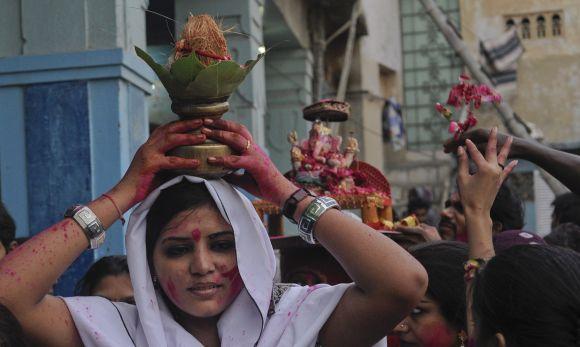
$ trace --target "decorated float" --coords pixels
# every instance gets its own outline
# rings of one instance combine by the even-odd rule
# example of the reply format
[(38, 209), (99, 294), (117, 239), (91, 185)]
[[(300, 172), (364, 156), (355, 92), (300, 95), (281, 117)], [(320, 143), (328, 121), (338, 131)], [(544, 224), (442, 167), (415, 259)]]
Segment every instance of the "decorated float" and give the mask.
[[(390, 184), (380, 170), (357, 158), (359, 147), (357, 139), (350, 135), (344, 142), (341, 136), (332, 134), (329, 123), (346, 121), (350, 115), (350, 107), (348, 103), (326, 98), (303, 109), (303, 119), (313, 122), (307, 138), (299, 139), (295, 130), (288, 135), (292, 168), (285, 175), (298, 186), (305, 188), (317, 195), (330, 196), (338, 202), (343, 210), (350, 210), (366, 224), (380, 232), (395, 235)], [(286, 282), (307, 284), (328, 283), (333, 284), (351, 280), (335, 259), (322, 246), (305, 244), (299, 237), (285, 234), (283, 219), (280, 209), (275, 205), (263, 200), (257, 200), (253, 203), (269, 232), (274, 248), (279, 250), (282, 280)], [(399, 222), (406, 225), (415, 225), (419, 222), (413, 216)]]

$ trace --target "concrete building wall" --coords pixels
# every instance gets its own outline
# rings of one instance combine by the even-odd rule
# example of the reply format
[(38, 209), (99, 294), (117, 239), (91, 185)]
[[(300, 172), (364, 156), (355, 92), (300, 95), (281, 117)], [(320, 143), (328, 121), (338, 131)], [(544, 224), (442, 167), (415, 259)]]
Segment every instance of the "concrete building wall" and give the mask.
[[(580, 75), (580, 2), (572, 0), (558, 0), (550, 1), (526, 0), (509, 2), (498, 0), (477, 1), (461, 0), (461, 17), (464, 24), (462, 35), (473, 53), (478, 53), (478, 39), (489, 39), (499, 35), (505, 30), (505, 20), (511, 16), (525, 16), (530, 19), (532, 38), (522, 40), (526, 53), (519, 59), (517, 89), (512, 93), (506, 94), (506, 99), (518, 115), (526, 121), (533, 123), (541, 129), (547, 142), (564, 142), (577, 140), (580, 135)], [(551, 17), (546, 19), (548, 26), (545, 39), (536, 37), (536, 17), (541, 14), (549, 14), (561, 12), (563, 21), (563, 35), (554, 38), (549, 27)], [(483, 126), (500, 123), (493, 111), (479, 117)]]
[(0, 0), (0, 7), (2, 11), (0, 25), (0, 56), (48, 54), (121, 47), (129, 48), (135, 45), (145, 48), (145, 18), (142, 11), (148, 7), (148, 0), (102, 0), (98, 1), (82, 0), (71, 1), (63, 0), (42, 1), (26, 0)]

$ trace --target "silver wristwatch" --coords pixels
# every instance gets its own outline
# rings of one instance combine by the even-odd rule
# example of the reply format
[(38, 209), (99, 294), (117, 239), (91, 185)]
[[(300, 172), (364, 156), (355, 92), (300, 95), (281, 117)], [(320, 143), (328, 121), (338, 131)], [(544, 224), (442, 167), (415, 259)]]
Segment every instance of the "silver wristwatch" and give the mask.
[(103, 225), (96, 215), (87, 206), (79, 205), (75, 205), (66, 210), (64, 217), (67, 218), (71, 218), (76, 221), (83, 231), (89, 241), (89, 249), (95, 249), (102, 245), (105, 239), (106, 234)]

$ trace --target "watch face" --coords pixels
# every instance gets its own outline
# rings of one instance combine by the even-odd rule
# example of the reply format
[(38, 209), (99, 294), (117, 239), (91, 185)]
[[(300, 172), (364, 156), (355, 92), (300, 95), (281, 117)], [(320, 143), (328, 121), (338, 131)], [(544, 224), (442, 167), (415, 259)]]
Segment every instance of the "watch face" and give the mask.
[(93, 223), (93, 224), (88, 225), (88, 230), (90, 231), (91, 235), (94, 235), (99, 232), (100, 229), (98, 224), (97, 223)]
[(87, 225), (91, 223), (95, 218), (94, 218), (92, 213), (88, 211), (81, 211), (78, 213), (78, 217)]

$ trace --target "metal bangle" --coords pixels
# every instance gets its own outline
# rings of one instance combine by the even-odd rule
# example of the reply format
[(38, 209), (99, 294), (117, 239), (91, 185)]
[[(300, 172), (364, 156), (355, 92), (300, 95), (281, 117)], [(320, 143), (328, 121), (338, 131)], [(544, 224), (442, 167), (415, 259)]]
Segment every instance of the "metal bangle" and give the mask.
[(311, 244), (316, 244), (316, 240), (313, 234), (314, 228), (317, 222), (326, 211), (333, 208), (341, 210), (339, 204), (333, 199), (329, 197), (316, 197), (307, 207), (300, 218), (298, 225), (299, 234), (302, 239)]

